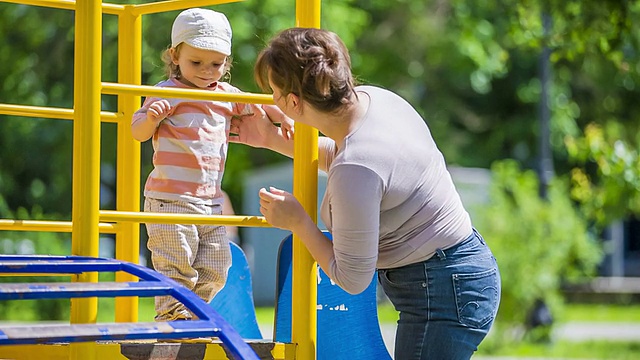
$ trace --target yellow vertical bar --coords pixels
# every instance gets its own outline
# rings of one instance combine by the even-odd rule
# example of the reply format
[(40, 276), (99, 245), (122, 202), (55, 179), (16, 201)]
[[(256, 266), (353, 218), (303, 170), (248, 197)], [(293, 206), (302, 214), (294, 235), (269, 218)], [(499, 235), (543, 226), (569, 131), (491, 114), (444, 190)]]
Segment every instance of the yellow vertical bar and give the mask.
[[(116, 208), (120, 211), (140, 211), (140, 143), (134, 139), (131, 133), (131, 117), (140, 105), (141, 97), (132, 95), (118, 95), (118, 111), (124, 115), (117, 125), (117, 183)], [(118, 83), (141, 85), (141, 15), (132, 15), (133, 6), (128, 5), (118, 18)], [(135, 263), (139, 263), (139, 224), (132, 222), (124, 222), (119, 224), (121, 230), (116, 233), (116, 258)], [(138, 297), (119, 297), (115, 299), (116, 307), (115, 322), (138, 322)], [(123, 272), (117, 272), (115, 281), (137, 281), (137, 277)]]
[[(72, 250), (74, 255), (92, 256), (97, 257), (99, 252), (99, 228), (100, 142), (101, 78), (101, 31), (102, 25), (101, 2), (97, 0), (86, 0), (76, 2), (75, 25), (74, 85), (74, 112), (72, 208)], [(72, 299), (71, 323), (95, 323), (97, 319), (97, 298)], [(95, 343), (72, 343), (70, 355), (72, 359), (95, 359)], [(78, 279), (82, 282), (98, 282), (98, 275), (94, 272), (79, 274)]]
[(296, 0), (296, 26), (301, 27), (316, 28), (320, 28), (321, 24), (321, 0)]
[[(304, 245), (295, 235), (293, 241), (292, 304), (306, 304), (306, 306), (292, 306), (292, 341), (298, 345), (296, 349), (296, 359), (316, 359), (317, 329), (317, 267), (315, 262)], [(293, 167), (293, 193), (314, 221), (317, 221), (318, 147), (318, 131), (314, 128), (301, 124), (296, 124)], [(320, 28), (320, 0), (296, 0), (296, 26)]]

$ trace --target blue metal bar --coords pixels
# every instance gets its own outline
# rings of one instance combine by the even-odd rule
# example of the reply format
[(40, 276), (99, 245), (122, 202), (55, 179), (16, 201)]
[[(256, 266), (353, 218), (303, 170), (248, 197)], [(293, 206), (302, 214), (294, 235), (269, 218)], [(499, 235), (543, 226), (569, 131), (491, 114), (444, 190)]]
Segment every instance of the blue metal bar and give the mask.
[(155, 282), (145, 281), (143, 282), (112, 282), (90, 283), (5, 283), (0, 286), (0, 300), (41, 299), (73, 298), (90, 297), (109, 297), (130, 296), (147, 297), (167, 295), (171, 294), (172, 288), (160, 282)]
[(164, 339), (210, 337), (221, 330), (211, 325), (211, 321), (197, 320), (195, 321), (155, 322), (137, 323), (116, 323), (57, 325), (23, 325), (7, 327), (0, 327), (0, 345), (21, 344), (40, 344), (44, 343), (115, 340)]
[[(0, 297), (5, 296), (13, 298), (50, 298), (65, 293), (69, 297), (122, 296), (141, 296), (160, 293), (172, 296), (186, 306), (200, 320), (145, 323), (129, 323), (17, 326), (0, 327), (0, 345), (21, 344), (33, 344), (53, 342), (83, 342), (101, 340), (111, 340), (164, 339), (194, 337), (218, 337), (227, 347), (233, 356), (238, 359), (259, 359), (257, 355), (238, 333), (210, 306), (191, 291), (168, 277), (140, 265), (118, 260), (80, 256), (44, 256), (40, 255), (24, 256), (0, 255), (0, 272), (9, 273), (47, 273), (78, 274), (88, 272), (109, 272), (124, 271), (146, 281), (135, 283), (122, 283), (120, 287), (112, 284), (86, 283), (29, 284), (15, 284), (0, 291)], [(84, 287), (84, 294), (79, 293), (81, 287)]]

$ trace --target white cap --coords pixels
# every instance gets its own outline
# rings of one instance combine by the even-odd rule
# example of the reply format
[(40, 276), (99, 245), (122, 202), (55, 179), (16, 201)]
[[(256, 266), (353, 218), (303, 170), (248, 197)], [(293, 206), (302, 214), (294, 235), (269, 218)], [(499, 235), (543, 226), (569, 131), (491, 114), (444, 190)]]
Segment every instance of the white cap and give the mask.
[(196, 48), (215, 51), (228, 56), (231, 54), (231, 45), (232, 33), (230, 23), (224, 14), (209, 9), (194, 8), (185, 10), (178, 15), (174, 21), (172, 28), (172, 48), (183, 42)]

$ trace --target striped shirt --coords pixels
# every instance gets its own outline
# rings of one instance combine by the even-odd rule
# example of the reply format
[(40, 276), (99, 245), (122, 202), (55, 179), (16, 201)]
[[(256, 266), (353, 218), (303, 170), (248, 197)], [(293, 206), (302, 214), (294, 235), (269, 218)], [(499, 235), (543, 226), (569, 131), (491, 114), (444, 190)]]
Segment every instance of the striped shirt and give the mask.
[[(197, 101), (185, 99), (169, 99), (173, 112), (159, 124), (152, 138), (154, 152), (153, 159), (153, 169), (147, 179), (144, 190), (144, 197), (167, 200), (179, 200), (199, 204), (221, 204), (223, 200), (221, 186), (227, 154), (230, 123), (232, 115), (246, 112), (247, 105), (220, 101)], [(159, 98), (148, 97), (140, 109), (133, 114), (132, 123), (146, 120), (148, 106)], [(218, 82), (211, 85), (209, 91), (238, 93), (242, 91), (227, 83)], [(160, 87), (190, 88), (172, 78), (155, 85)]]

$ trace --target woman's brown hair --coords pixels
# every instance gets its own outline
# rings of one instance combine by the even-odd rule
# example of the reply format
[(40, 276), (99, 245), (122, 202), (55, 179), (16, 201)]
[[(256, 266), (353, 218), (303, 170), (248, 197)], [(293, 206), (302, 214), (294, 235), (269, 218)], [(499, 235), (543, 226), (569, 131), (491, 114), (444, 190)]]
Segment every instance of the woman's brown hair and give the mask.
[(356, 96), (350, 58), (347, 48), (337, 34), (326, 30), (311, 28), (289, 28), (276, 35), (258, 56), (254, 70), (254, 76), (258, 85), (265, 91), (270, 91), (269, 78), (285, 95), (292, 93), (322, 112), (335, 112), (352, 103), (352, 97)]

